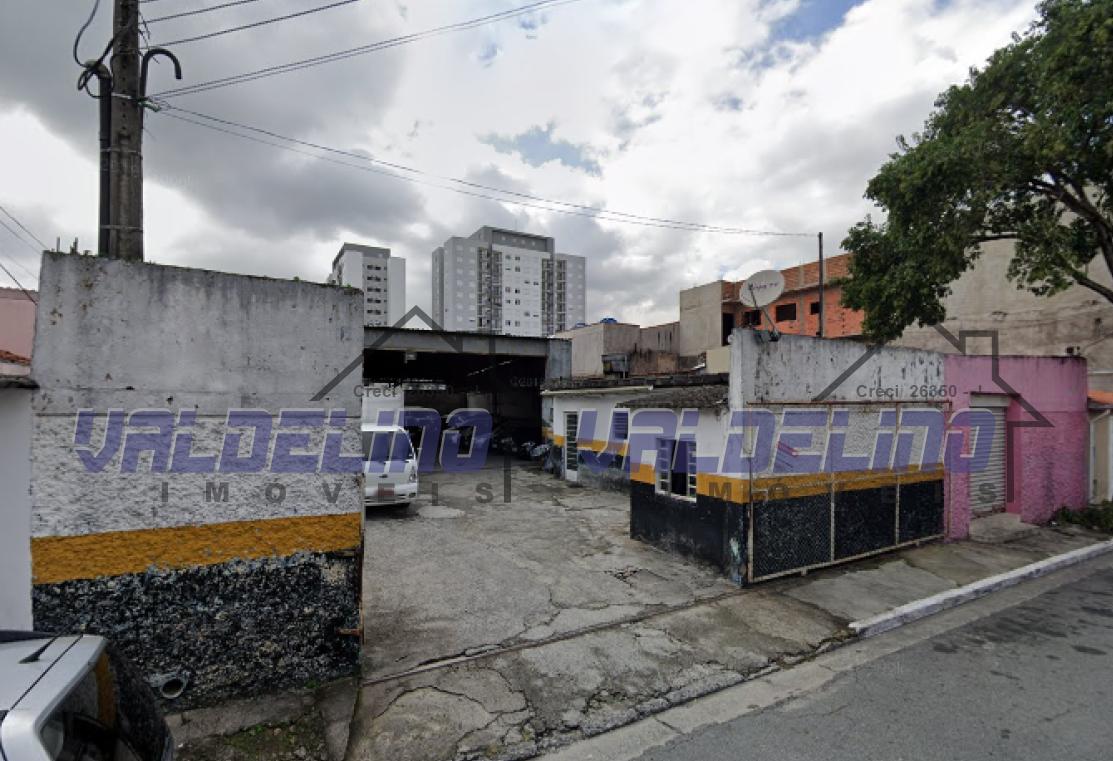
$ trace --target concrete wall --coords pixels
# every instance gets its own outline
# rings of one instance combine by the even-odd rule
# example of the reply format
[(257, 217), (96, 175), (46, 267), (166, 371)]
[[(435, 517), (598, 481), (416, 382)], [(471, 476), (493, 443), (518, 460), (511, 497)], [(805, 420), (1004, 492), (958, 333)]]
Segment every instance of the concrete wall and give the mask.
[[(995, 331), (999, 337), (999, 352), (1004, 355), (1065, 356), (1069, 347), (1079, 347), (1089, 363), (1089, 388), (1106, 391), (1113, 389), (1113, 306), (1091, 290), (1078, 286), (1051, 297), (1040, 297), (1018, 289), (1005, 275), (1014, 250), (1011, 242), (995, 242), (983, 245), (983, 254), (974, 267), (951, 285), (951, 294), (944, 299), (947, 317), (942, 326), (956, 336), (962, 331)], [(958, 350), (933, 327), (909, 327), (895, 344), (955, 354)], [(1113, 278), (1098, 258), (1088, 266), (1087, 275), (1105, 285), (1113, 285)], [(991, 344), (987, 338), (971, 338), (965, 353), (991, 354)]]
[(723, 281), (715, 281), (707, 284), (683, 290), (679, 293), (679, 330), (676, 350), (679, 355), (686, 357), (692, 357), (708, 350), (722, 345), (722, 326), (723, 300), (729, 293), (730, 284)]
[(549, 339), (547, 343), (547, 354), (545, 370), (545, 380), (571, 378), (573, 373), (572, 354), (572, 345), (570, 341), (558, 339)]
[(725, 374), (730, 372), (730, 349), (729, 345), (709, 350), (706, 354), (706, 366), (704, 370), (706, 373), (717, 374)]
[(0, 629), (26, 630), (32, 628), (30, 531), (31, 525), (31, 477), (30, 454), (31, 428), (31, 389), (0, 386), (0, 486), (0, 524), (4, 528), (0, 533), (0, 610)]
[[(944, 396), (944, 357), (934, 352), (897, 348), (872, 349), (858, 342), (846, 340), (821, 340), (805, 336), (783, 335), (778, 342), (762, 342), (751, 330), (735, 329), (731, 343), (731, 406), (736, 410), (753, 403), (809, 401), (827, 390), (826, 402), (915, 401), (936, 401)], [(870, 358), (848, 373), (869, 352)]]
[(22, 290), (7, 288), (0, 288), (0, 350), (7, 351), (25, 358), (31, 357), (35, 318), (35, 305)]
[(672, 322), (654, 326), (641, 328), (637, 341), (636, 349), (640, 351), (651, 352), (675, 353), (678, 345), (679, 322)]
[(615, 353), (628, 354), (634, 352), (641, 330), (638, 325), (619, 323), (597, 323), (556, 334), (556, 338), (567, 340), (571, 342), (573, 377), (602, 377), (604, 373), (602, 355)]
[[(972, 406), (973, 394), (1005, 395), (1011, 398), (1005, 414), (1012, 438), (1006, 445), (1008, 491), (1011, 495), (1005, 508), (1028, 523), (1045, 523), (1060, 507), (1083, 507), (1087, 501), (1087, 473), (1089, 454), (1089, 417), (1087, 409), (1086, 361), (1078, 358), (1051, 357), (993, 357), (950, 355), (946, 357), (946, 384), (956, 392), (950, 401), (955, 412)], [(972, 508), (968, 491), (968, 474), (952, 470), (946, 475), (950, 518), (950, 537), (959, 539), (967, 535)], [(1045, 425), (1031, 425), (1038, 418), (1025, 408), (1025, 404), (1047, 420)]]
[(672, 352), (652, 351), (638, 351), (630, 355), (629, 376), (636, 377), (655, 375), (665, 375), (676, 374), (679, 370), (678, 355)]
[[(48, 253), (42, 267), (40, 304), (44, 318), (37, 328), (32, 373), (41, 387), (34, 395), (32, 450), (32, 556), (35, 626), (49, 631), (89, 630), (112, 637), (149, 677), (180, 674), (190, 682), (176, 709), (351, 674), (358, 666), (359, 639), (341, 630), (359, 627), (362, 492), (359, 472), (324, 472), (317, 459), (328, 434), (344, 456), (359, 458), (360, 403), (346, 382), (318, 403), (310, 399), (363, 351), (362, 295), (338, 287)], [(283, 410), (344, 412), (332, 427), (280, 417)], [(274, 430), (239, 426), (228, 414), (237, 409), (254, 409)], [(229, 464), (233, 456), (262, 452), (258, 466)], [(96, 454), (106, 444), (105, 467), (91, 469), (81, 458)], [(110, 435), (109, 409), (123, 422), (123, 437)], [(84, 431), (75, 421), (80, 410), (87, 411)]]

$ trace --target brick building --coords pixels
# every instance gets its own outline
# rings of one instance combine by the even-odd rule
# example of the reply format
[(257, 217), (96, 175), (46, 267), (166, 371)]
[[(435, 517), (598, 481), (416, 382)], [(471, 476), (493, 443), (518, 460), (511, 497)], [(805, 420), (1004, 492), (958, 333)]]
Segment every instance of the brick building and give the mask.
[[(781, 297), (767, 307), (766, 311), (776, 324), (777, 329), (782, 333), (816, 336), (819, 332), (819, 268), (815, 261), (780, 271), (785, 279), (785, 290)], [(840, 281), (849, 276), (850, 254), (842, 254), (825, 260), (824, 314), (825, 338), (855, 338), (861, 336), (863, 312), (846, 308), (840, 304), (842, 293)], [(723, 312), (731, 315), (735, 326), (768, 329), (772, 327), (758, 309), (747, 308), (738, 298), (745, 281), (725, 283)]]

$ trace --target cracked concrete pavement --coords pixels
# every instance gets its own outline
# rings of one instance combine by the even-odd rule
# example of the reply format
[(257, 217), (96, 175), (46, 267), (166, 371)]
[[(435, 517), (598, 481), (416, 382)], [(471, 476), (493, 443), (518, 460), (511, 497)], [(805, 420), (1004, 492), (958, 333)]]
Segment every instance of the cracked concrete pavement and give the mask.
[(1084, 532), (1042, 530), (1003, 545), (930, 545), (798, 578), (783, 579), (740, 591), (712, 569), (630, 539), (627, 495), (574, 487), (523, 464), (510, 469), (510, 502), (503, 502), (504, 471), (497, 467), (475, 473), (438, 474), (422, 478), (422, 496), (407, 509), (372, 511), (366, 522), (364, 581), (364, 674), (351, 725), (346, 758), (373, 761), (451, 761), (528, 758), (623, 725), (814, 655), (849, 637), (848, 621), (1096, 541)]

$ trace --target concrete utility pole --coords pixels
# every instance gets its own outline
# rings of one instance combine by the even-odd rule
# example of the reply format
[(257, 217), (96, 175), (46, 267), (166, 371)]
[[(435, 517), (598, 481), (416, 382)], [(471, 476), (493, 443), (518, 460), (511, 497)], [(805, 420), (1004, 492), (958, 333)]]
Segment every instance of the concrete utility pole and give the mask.
[(99, 252), (103, 256), (133, 261), (143, 261), (143, 178), (142, 155), (142, 109), (140, 98), (139, 0), (115, 0), (113, 20), (114, 41), (111, 68), (114, 83), (111, 111), (111, 131), (109, 165), (110, 198), (108, 248)]

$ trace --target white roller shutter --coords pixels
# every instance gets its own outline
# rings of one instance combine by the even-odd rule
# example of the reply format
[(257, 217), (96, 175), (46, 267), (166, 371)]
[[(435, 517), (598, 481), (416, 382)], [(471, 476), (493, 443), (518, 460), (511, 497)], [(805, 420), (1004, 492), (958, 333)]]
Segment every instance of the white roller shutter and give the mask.
[(1006, 411), (1010, 398), (1002, 396), (986, 396), (974, 395), (970, 407), (983, 409), (991, 413), (994, 418), (991, 448), (988, 463), (983, 471), (969, 473), (969, 497), (971, 510), (976, 514), (1004, 511), (1006, 506)]

